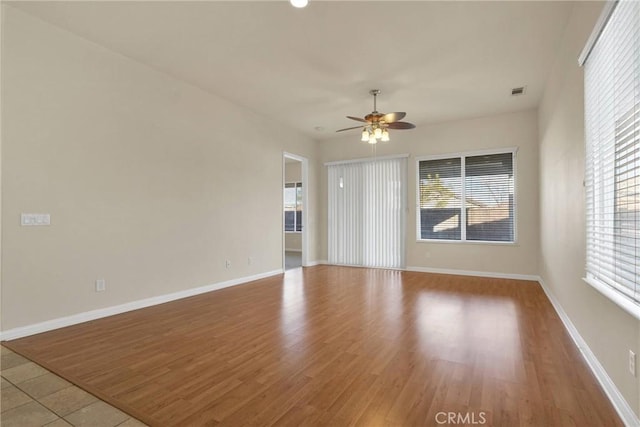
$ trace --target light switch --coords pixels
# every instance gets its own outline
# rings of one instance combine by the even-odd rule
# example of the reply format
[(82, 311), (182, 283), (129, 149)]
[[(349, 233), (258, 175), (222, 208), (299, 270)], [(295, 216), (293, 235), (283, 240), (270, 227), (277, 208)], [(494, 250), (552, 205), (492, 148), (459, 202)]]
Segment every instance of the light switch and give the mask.
[(44, 214), (23, 213), (21, 216), (21, 226), (46, 226), (50, 225), (50, 214)]

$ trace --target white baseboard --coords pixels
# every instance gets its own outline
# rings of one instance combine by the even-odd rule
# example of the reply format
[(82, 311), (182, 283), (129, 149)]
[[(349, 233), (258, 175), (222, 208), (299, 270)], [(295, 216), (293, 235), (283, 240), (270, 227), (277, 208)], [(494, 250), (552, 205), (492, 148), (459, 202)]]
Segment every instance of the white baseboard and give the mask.
[(625, 425), (629, 427), (633, 427), (640, 426), (640, 420), (618, 389), (596, 357), (571, 321), (555, 296), (547, 286), (542, 278), (537, 278), (540, 284), (571, 337), (583, 356), (588, 365)]
[(0, 332), (0, 340), (11, 340), (64, 327), (122, 313), (168, 302), (204, 293), (229, 287), (276, 275), (284, 273), (282, 269), (271, 271), (254, 275), (225, 281), (190, 289), (130, 302), (119, 305), (85, 312), (46, 321), (39, 323), (7, 330)]
[(314, 261), (307, 262), (307, 264), (303, 266), (306, 267), (310, 267), (318, 265), (322, 265), (327, 264), (327, 261), (325, 260), (316, 260)]
[(295, 252), (302, 253), (302, 249), (295, 249), (285, 248), (285, 252)]
[(509, 273), (488, 272), (482, 271), (471, 271), (465, 270), (447, 269), (424, 267), (419, 267), (409, 266), (404, 269), (408, 271), (444, 274), (469, 276), (498, 278), (534, 281), (538, 282), (539, 276), (535, 275), (529, 275)]

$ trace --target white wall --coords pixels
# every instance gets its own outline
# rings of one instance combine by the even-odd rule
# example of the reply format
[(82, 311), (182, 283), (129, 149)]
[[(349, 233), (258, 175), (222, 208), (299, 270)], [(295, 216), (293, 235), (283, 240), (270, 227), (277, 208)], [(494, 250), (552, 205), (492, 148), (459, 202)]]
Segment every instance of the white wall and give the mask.
[[(302, 162), (296, 161), (285, 163), (285, 183), (294, 183), (302, 181)], [(285, 232), (285, 250), (302, 251), (302, 233), (292, 232)]]
[(555, 66), (549, 78), (539, 113), (540, 153), (540, 207), (541, 237), (540, 274), (547, 286), (555, 296), (577, 329), (633, 410), (638, 414), (639, 381), (627, 371), (627, 357), (629, 349), (640, 355), (639, 334), (639, 322), (581, 280), (584, 276), (585, 258), (585, 205), (583, 184), (585, 155), (584, 138), (584, 94), (582, 69), (578, 66), (577, 59), (602, 9), (602, 3), (578, 2), (574, 7)]
[[(538, 253), (538, 151), (537, 115), (535, 110), (468, 120), (464, 120), (431, 125), (419, 126), (415, 130), (392, 131), (390, 143), (379, 143), (373, 147), (360, 141), (360, 134), (356, 130), (339, 140), (320, 143), (320, 157), (323, 162), (396, 154), (409, 153), (408, 171), (407, 256), (407, 267), (460, 270), (510, 274), (537, 275)], [(442, 242), (430, 243), (416, 242), (416, 157), (507, 147), (518, 147), (516, 180), (517, 218), (517, 241), (516, 245)], [(326, 212), (322, 211), (320, 258), (327, 259)], [(326, 200), (327, 182), (326, 168), (322, 167), (321, 175), (322, 200)]]
[[(309, 213), (310, 262), (316, 259), (316, 143), (231, 103), (3, 4), (2, 126), (2, 211), (2, 329), (6, 330), (56, 318), (223, 281), (282, 269), (282, 156), (283, 150), (310, 158)], [(51, 213), (51, 227), (20, 227), (20, 212)], [(95, 293), (94, 283), (97, 278), (106, 278), (107, 292)], [(233, 263), (230, 269), (225, 268), (226, 259)]]

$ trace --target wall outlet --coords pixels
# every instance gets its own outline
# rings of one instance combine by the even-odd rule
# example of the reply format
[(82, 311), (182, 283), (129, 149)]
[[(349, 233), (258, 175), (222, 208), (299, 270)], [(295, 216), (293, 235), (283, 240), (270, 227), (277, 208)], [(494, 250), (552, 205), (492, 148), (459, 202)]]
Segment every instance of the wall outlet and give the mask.
[(629, 360), (629, 371), (635, 378), (636, 374), (636, 356), (634, 352), (630, 350), (628, 356)]
[(230, 268), (231, 266), (231, 262), (230, 260), (226, 260), (225, 266), (227, 267), (225, 268)]
[(106, 290), (106, 283), (105, 279), (97, 279), (95, 283), (95, 291), (97, 292), (101, 292)]
[(253, 261), (253, 258), (252, 257), (248, 257), (248, 260), (247, 261), (248, 265), (252, 265)]

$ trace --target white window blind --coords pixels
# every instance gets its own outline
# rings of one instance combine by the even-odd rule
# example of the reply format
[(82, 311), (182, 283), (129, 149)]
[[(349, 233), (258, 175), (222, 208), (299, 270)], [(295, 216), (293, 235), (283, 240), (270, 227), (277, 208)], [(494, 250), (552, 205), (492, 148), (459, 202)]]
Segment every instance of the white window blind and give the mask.
[(332, 264), (352, 265), (372, 267), (395, 268), (404, 268), (406, 201), (406, 158), (391, 158), (328, 165), (328, 261)]
[(606, 286), (635, 303), (639, 302), (640, 260), (640, 1), (620, 1), (612, 10), (593, 45), (584, 64), (585, 68), (586, 202), (587, 251), (586, 264), (587, 281), (596, 286)]
[(515, 242), (514, 174), (514, 151), (506, 152), (471, 155), (462, 155), (455, 157), (424, 159), (418, 160), (418, 209), (417, 216), (419, 240), (443, 240), (497, 242)]

